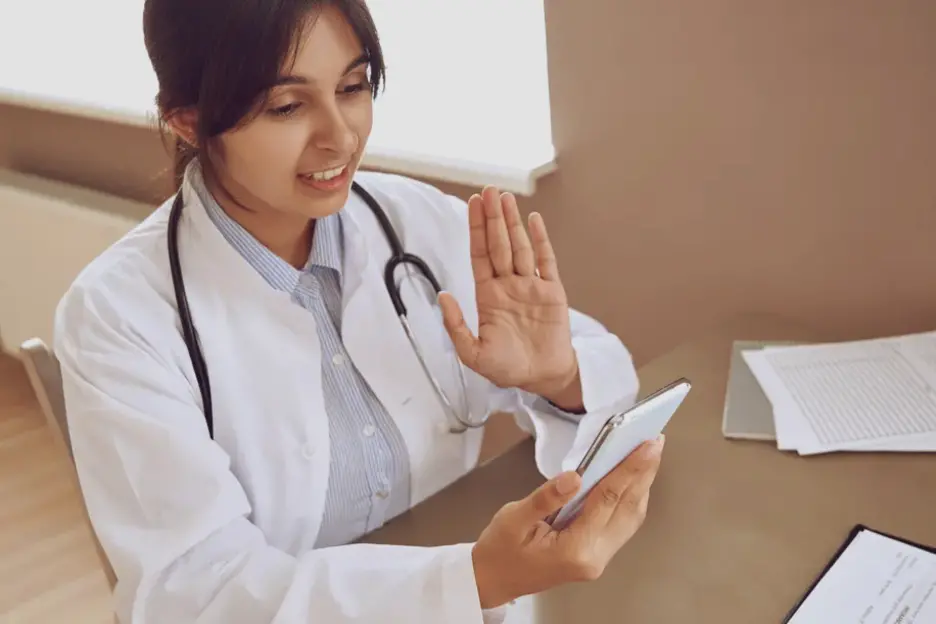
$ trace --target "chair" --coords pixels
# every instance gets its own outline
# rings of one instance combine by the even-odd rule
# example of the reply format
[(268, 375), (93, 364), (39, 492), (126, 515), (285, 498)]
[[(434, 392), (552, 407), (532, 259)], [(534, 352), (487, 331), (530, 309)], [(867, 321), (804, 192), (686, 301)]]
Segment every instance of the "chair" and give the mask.
[[(67, 453), (74, 469), (74, 458), (70, 440), (59, 361), (40, 338), (32, 338), (23, 343), (20, 348), (20, 355), (28, 376), (46, 420), (56, 439)], [(97, 554), (112, 591), (116, 584), (116, 575), (98, 539), (90, 520), (80, 488), (77, 471), (73, 469), (71, 473), (78, 491), (83, 513), (91, 534)]]

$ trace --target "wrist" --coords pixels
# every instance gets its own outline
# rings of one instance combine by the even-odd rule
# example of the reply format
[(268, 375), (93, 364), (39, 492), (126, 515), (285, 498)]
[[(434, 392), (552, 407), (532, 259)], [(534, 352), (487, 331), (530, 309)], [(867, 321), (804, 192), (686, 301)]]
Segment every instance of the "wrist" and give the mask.
[(544, 392), (539, 393), (542, 397), (560, 409), (572, 413), (581, 413), (585, 412), (580, 370), (576, 359), (574, 366), (570, 372), (548, 386)]
[(509, 602), (511, 598), (503, 595), (501, 584), (497, 581), (494, 567), (488, 564), (480, 551), (478, 544), (475, 544), (472, 549), (472, 561), (480, 605), (482, 610), (488, 610), (497, 608)]

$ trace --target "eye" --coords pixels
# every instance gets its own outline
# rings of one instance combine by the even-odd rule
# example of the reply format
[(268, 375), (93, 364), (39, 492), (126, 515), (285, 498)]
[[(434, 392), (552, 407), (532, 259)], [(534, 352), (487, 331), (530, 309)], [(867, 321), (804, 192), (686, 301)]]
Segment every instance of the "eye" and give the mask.
[(368, 86), (365, 80), (361, 82), (357, 83), (343, 87), (340, 91), (343, 94), (349, 95), (361, 92), (365, 90)]
[(297, 102), (294, 102), (281, 106), (269, 109), (268, 113), (277, 117), (288, 117), (301, 107), (301, 103)]

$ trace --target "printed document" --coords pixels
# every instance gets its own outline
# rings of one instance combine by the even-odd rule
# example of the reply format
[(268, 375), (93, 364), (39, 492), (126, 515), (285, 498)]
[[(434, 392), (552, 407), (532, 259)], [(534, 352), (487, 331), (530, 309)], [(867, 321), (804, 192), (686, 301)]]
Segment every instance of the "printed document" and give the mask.
[(930, 624), (936, 622), (936, 555), (870, 530), (861, 530), (832, 566), (819, 581), (789, 621), (790, 624)]
[(808, 454), (836, 451), (936, 451), (936, 331), (902, 337), (813, 345), (768, 347), (743, 351), (742, 356), (771, 403), (774, 419), (778, 448)]

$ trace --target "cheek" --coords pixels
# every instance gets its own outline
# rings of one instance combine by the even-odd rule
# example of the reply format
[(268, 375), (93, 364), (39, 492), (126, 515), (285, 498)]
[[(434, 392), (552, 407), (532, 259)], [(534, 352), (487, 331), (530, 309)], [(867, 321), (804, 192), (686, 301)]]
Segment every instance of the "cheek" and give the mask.
[(373, 101), (368, 97), (362, 97), (360, 101), (347, 108), (345, 114), (346, 122), (353, 133), (358, 137), (360, 144), (358, 147), (359, 151), (363, 150), (371, 132), (373, 124)]
[(295, 175), (295, 169), (308, 139), (300, 124), (274, 123), (259, 119), (249, 126), (231, 134), (224, 141), (224, 159), (229, 175), (239, 183), (259, 196), (268, 196), (272, 190), (282, 186), (283, 180), (292, 181)]

